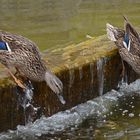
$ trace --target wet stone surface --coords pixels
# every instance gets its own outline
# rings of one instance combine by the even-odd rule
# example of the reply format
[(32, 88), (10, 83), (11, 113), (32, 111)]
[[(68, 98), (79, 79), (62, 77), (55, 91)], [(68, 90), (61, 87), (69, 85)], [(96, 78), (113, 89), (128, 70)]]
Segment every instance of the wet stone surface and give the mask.
[(70, 139), (74, 140), (79, 139), (96, 139), (107, 140), (118, 139), (125, 140), (126, 138), (137, 139), (140, 135), (139, 125), (140, 110), (139, 112), (140, 94), (140, 79), (139, 79), (129, 85), (123, 82), (118, 91), (113, 89), (105, 94), (101, 96), (88, 101), (84, 103), (78, 105), (68, 110), (61, 112), (59, 112), (49, 117), (42, 116), (41, 118), (37, 120), (33, 123), (29, 123), (25, 126), (21, 125), (18, 125), (16, 130), (10, 130), (6, 132), (0, 133), (0, 140), (6, 140), (12, 139), (16, 140), (19, 139), (24, 140), (24, 139), (28, 140), (32, 139), (41, 140), (49, 139), (47, 140), (57, 140)]
[[(62, 81), (64, 85), (63, 95), (66, 102), (66, 104), (61, 104), (57, 96), (47, 87), (45, 82), (39, 83), (33, 83), (34, 91), (33, 101), (32, 103), (35, 108), (39, 108), (39, 111), (37, 113), (36, 118), (39, 118), (43, 114), (47, 117), (57, 112), (66, 110), (76, 105), (103, 94), (113, 88), (117, 88), (118, 83), (121, 79), (120, 75), (122, 68), (120, 58), (114, 45), (107, 40), (106, 36), (102, 36), (95, 39), (91, 39), (81, 43), (77, 45), (72, 45), (64, 48), (60, 48), (49, 50), (46, 55), (44, 52), (44, 59), (48, 60), (49, 65), (52, 69)], [(0, 108), (0, 131), (6, 130), (10, 128), (12, 129), (16, 128), (17, 124), (25, 124), (24, 108), (17, 108), (17, 97), (16, 92), (14, 86), (11, 81), (12, 80), (1, 78), (0, 82), (5, 82), (6, 84), (2, 84), (0, 90), (0, 101), (1, 105)], [(136, 74), (129, 68), (127, 75), (127, 78), (129, 82), (136, 79)]]

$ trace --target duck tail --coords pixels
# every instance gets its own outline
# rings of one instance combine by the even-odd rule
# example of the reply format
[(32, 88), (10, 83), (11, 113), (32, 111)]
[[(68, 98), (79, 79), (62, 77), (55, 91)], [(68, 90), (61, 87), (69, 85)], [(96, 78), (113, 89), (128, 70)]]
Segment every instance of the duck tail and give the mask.
[(132, 30), (133, 32), (133, 27), (132, 26), (128, 20), (128, 18), (127, 17), (123, 15), (124, 21), (124, 28), (126, 33), (129, 34)]
[(112, 41), (117, 41), (116, 37), (115, 36), (115, 35), (117, 32), (116, 28), (111, 25), (112, 24), (107, 23), (106, 25), (106, 29), (108, 38)]
[(124, 17), (124, 24), (125, 32), (128, 34), (133, 34), (134, 37), (138, 39), (139, 43), (140, 41), (140, 39), (139, 34), (128, 20), (126, 16), (122, 16)]
[(126, 23), (127, 21), (128, 23), (128, 19), (124, 14), (123, 17)]
[(57, 78), (54, 74), (49, 71), (48, 70), (45, 74), (45, 80), (48, 86), (51, 88), (53, 92), (55, 92), (62, 104), (65, 104), (65, 102), (62, 96), (61, 95), (63, 91), (63, 85), (59, 78)]

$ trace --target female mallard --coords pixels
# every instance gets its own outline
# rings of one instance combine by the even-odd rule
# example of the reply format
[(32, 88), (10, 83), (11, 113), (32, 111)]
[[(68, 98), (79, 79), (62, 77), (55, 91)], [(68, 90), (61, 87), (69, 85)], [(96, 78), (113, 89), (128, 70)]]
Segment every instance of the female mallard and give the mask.
[[(125, 25), (124, 27), (125, 29), (123, 30), (116, 27), (114, 27), (111, 25), (107, 23), (107, 32), (108, 38), (112, 41), (114, 41), (119, 50), (119, 53), (122, 59), (123, 60), (127, 62), (133, 69), (136, 73), (140, 74), (140, 38), (138, 33), (134, 28), (128, 21), (124, 16), (125, 21)], [(123, 66), (123, 71), (124, 69), (124, 64)]]
[(56, 93), (58, 94), (62, 92), (63, 88), (63, 85), (61, 81), (53, 74), (49, 70), (46, 66), (40, 55), (39, 51), (35, 43), (34, 43), (28, 39), (19, 35), (15, 35), (4, 31), (0, 31), (0, 62), (7, 67), (9, 72), (14, 79), (17, 84), (22, 88), (25, 88), (25, 86), (21, 81), (16, 78), (14, 74), (10, 71), (10, 67), (13, 67), (18, 71), (19, 75), (28, 79), (35, 81), (46, 81), (47, 85)]

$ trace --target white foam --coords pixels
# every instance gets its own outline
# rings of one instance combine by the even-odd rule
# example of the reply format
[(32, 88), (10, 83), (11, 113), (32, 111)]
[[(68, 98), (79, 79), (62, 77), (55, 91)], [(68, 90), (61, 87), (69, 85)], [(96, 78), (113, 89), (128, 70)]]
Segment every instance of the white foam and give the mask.
[[(111, 111), (112, 106), (116, 106), (117, 103), (118, 105), (118, 99), (124, 96), (129, 96), (133, 93), (132, 92), (138, 91), (137, 92), (139, 95), (140, 87), (140, 80), (136, 80), (136, 81), (132, 83), (129, 85), (123, 85), (120, 88), (119, 92), (114, 90), (111, 91), (107, 93), (100, 97), (90, 100), (85, 103), (81, 104), (70, 109), (53, 115), (53, 116), (47, 118), (44, 116), (37, 120), (33, 123), (28, 124), (25, 126), (19, 125), (17, 126), (17, 130), (13, 131), (10, 131), (3, 133), (0, 134), (0, 139), (4, 140), (9, 139), (25, 138), (27, 137), (32, 139), (36, 136), (40, 136), (44, 134), (49, 134), (49, 133), (53, 134), (57, 132), (60, 132), (66, 129), (67, 128), (77, 126), (89, 117), (98, 117), (98, 118), (102, 117), (107, 113), (111, 112), (112, 110)], [(102, 104), (100, 104), (101, 100), (102, 100)], [(132, 117), (131, 113), (130, 115), (129, 113), (130, 117)]]

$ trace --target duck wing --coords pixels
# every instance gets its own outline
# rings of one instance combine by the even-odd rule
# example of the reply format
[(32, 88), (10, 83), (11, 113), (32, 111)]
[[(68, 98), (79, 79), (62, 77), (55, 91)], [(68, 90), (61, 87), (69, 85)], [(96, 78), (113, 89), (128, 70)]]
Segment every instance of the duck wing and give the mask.
[(107, 23), (106, 26), (107, 35), (110, 40), (116, 42), (120, 39), (124, 37), (125, 33), (125, 31), (116, 27), (112, 26), (111, 24)]
[(11, 50), (13, 52), (14, 52), (20, 49), (21, 50), (25, 52), (32, 53), (30, 54), (35, 55), (39, 57), (41, 56), (39, 52), (39, 50), (36, 44), (30, 40), (25, 37), (24, 37), (20, 35), (12, 34), (8, 32), (2, 31), (0, 31), (0, 41), (7, 43), (7, 44)]
[(126, 48), (127, 46), (128, 51), (130, 51), (133, 55), (137, 55), (140, 56), (140, 39), (139, 34), (131, 24), (132, 23), (128, 22), (128, 21), (124, 16), (125, 20), (125, 34), (123, 43)]

